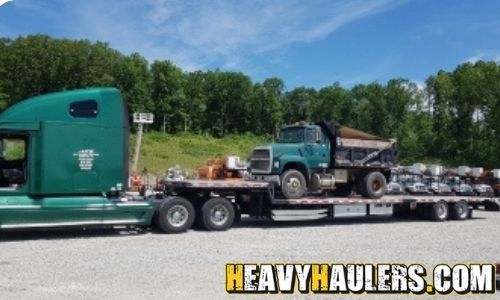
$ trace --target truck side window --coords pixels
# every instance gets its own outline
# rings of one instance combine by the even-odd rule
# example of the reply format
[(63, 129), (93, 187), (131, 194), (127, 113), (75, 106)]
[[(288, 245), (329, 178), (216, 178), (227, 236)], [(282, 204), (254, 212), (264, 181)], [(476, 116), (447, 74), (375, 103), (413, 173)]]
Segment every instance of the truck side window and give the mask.
[(79, 101), (71, 103), (69, 108), (69, 112), (71, 116), (79, 118), (93, 118), (97, 117), (98, 113), (98, 106), (97, 101), (93, 100), (82, 100), (84, 101)]
[(0, 137), (0, 188), (4, 188), (8, 187), (12, 188), (25, 183), (26, 182), (27, 166), (27, 159), (26, 155), (27, 137), (21, 136), (6, 136), (4, 137)]
[(306, 131), (306, 142), (309, 143), (315, 143), (316, 141), (316, 130), (312, 128), (307, 128)]

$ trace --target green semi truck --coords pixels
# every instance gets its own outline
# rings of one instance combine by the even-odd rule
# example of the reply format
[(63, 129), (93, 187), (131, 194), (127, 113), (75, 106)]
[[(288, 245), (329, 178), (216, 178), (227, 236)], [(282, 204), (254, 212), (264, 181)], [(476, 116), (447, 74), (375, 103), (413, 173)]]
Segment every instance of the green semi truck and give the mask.
[(272, 182), (277, 186), (284, 197), (290, 199), (297, 199), (303, 197), (307, 192), (316, 193), (322, 193), (329, 192), (336, 196), (348, 196), (355, 190), (366, 198), (380, 199), (386, 192), (386, 184), (390, 176), (390, 169), (397, 165), (398, 151), (395, 140), (386, 139), (330, 122), (323, 122), (314, 123), (302, 123), (286, 126), (280, 130), (276, 143), (254, 149), (251, 158), (251, 172), (254, 179)]
[(147, 226), (153, 222), (163, 231), (174, 232), (190, 226), (194, 219), (184, 217), (189, 213), (193, 214), (194, 208), (188, 204), (179, 206), (176, 198), (160, 197), (156, 199), (148, 199), (126, 195), (128, 179), (128, 159), (129, 117), (125, 103), (122, 99), (118, 90), (111, 88), (96, 88), (67, 92), (49, 94), (22, 101), (3, 112), (0, 116), (0, 229), (12, 229), (45, 227), (130, 225)]
[[(388, 209), (399, 216), (415, 211), (429, 212), (434, 220), (443, 221), (449, 218), (464, 219), (470, 216), (472, 206), (483, 202), (494, 203), (498, 208), (498, 199), (477, 197), (385, 196), (380, 199), (370, 199), (355, 197), (328, 197), (324, 195), (309, 195), (299, 198), (282, 198), (274, 185), (264, 180), (255, 181), (194, 180), (164, 181), (164, 190), (146, 198), (128, 192), (128, 165), (129, 115), (127, 107), (118, 90), (113, 88), (93, 88), (44, 95), (25, 100), (0, 113), (0, 230), (32, 228), (113, 226), (117, 225), (155, 227), (164, 232), (176, 233), (186, 231), (195, 223), (208, 230), (226, 230), (244, 214), (260, 218), (272, 218), (281, 210), (301, 208), (326, 210), (330, 218), (355, 211), (369, 214), (375, 210)], [(368, 158), (359, 158), (359, 152), (347, 149), (346, 156), (341, 156), (348, 142), (342, 140), (342, 128), (340, 144), (332, 145), (327, 141), (338, 140), (324, 131), (326, 124), (286, 127), (279, 138), (287, 142), (255, 150), (251, 168), (260, 170), (264, 174), (282, 174), (282, 181), (292, 181), (286, 178), (298, 178), (302, 186), (305, 177), (310, 186), (324, 187), (327, 180), (335, 180), (344, 184), (357, 181), (356, 176), (364, 174), (363, 183), (373, 183), (372, 178), (385, 178), (386, 163), (391, 162), (396, 154), (391, 142), (376, 140), (381, 145), (380, 150), (367, 153)], [(334, 169), (333, 173), (328, 173), (329, 159), (334, 153), (336, 164), (346, 163), (345, 168)], [(299, 176), (290, 176), (292, 170), (300, 172)], [(256, 163), (255, 158), (267, 158)], [(351, 132), (351, 137), (360, 133)]]

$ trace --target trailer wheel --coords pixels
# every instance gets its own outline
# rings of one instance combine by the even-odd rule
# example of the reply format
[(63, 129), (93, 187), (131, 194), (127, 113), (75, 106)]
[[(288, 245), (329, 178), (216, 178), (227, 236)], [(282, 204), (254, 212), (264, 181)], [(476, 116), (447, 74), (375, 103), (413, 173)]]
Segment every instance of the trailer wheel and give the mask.
[(382, 173), (378, 172), (371, 172), (366, 175), (363, 179), (361, 186), (361, 193), (363, 197), (373, 199), (377, 199), (382, 197), (386, 193), (387, 187), (386, 178)]
[(224, 198), (211, 198), (202, 205), (201, 211), (202, 213), (200, 221), (201, 225), (206, 229), (212, 231), (221, 231), (230, 228), (233, 223), (235, 216), (235, 212), (233, 204), (228, 200)]
[(446, 202), (444, 201), (439, 201), (431, 205), (431, 219), (435, 221), (445, 221), (448, 217), (448, 206)]
[(181, 197), (175, 197), (166, 200), (162, 203), (155, 217), (154, 223), (163, 231), (167, 233), (177, 233), (184, 232), (191, 227), (194, 221), (195, 217), (195, 211), (193, 205), (187, 200)]
[(294, 169), (290, 169), (284, 173), (281, 177), (281, 191), (284, 197), (288, 199), (296, 199), (301, 197), (305, 194), (306, 190), (306, 181), (304, 175), (299, 171)]
[(463, 220), (467, 219), (468, 215), (468, 209), (469, 209), (468, 205), (466, 201), (459, 201), (455, 203), (454, 203), (452, 207), (451, 214), (452, 219), (457, 220)]

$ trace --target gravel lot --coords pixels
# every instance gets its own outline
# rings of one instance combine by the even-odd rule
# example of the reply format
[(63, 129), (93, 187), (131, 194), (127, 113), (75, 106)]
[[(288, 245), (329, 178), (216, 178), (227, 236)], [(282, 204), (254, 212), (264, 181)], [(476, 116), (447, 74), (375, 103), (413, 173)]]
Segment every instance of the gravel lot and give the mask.
[[(435, 263), (484, 262), (500, 261), (500, 212), (475, 211), (473, 220), (438, 223), (421, 220), (400, 220), (387, 217), (350, 218), (333, 221), (283, 221), (279, 222), (247, 220), (227, 232), (209, 232), (193, 230), (185, 234), (169, 235), (144, 231), (104, 230), (2, 233), (0, 264), (0, 298), (5, 299), (167, 299), (217, 299), (229, 296), (224, 292), (224, 264), (230, 262), (312, 262), (331, 263), (368, 262), (423, 263), (429, 270)], [(361, 297), (368, 299), (400, 299), (402, 296), (372, 295), (346, 296), (349, 300)], [(325, 298), (325, 296), (294, 294), (295, 298)], [(252, 295), (244, 298), (272, 299), (277, 296)], [(477, 297), (483, 299), (499, 298), (500, 293), (494, 295)], [(340, 298), (337, 294), (328, 298)], [(232, 294), (232, 298), (243, 298)]]

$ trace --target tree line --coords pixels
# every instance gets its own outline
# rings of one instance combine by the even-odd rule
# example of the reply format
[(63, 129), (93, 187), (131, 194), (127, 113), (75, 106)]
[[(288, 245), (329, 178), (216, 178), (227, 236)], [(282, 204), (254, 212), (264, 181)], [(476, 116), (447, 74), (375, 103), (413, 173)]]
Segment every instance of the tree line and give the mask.
[(463, 63), (451, 71), (440, 71), (429, 76), (423, 86), (402, 78), (391, 79), (386, 83), (358, 84), (350, 88), (343, 87), (337, 82), (323, 88), (297, 87), (287, 91), (281, 78), (268, 78), (261, 82), (253, 82), (250, 77), (240, 72), (212, 71), (185, 72), (167, 59), (150, 63), (138, 53), (125, 55), (109, 47), (106, 43), (83, 40), (55, 39), (45, 35), (32, 35), (14, 39), (0, 38), (0, 110), (28, 97), (50, 92), (95, 86), (114, 86), (120, 89), (131, 110), (135, 112), (153, 112), (156, 120), (151, 129), (174, 134), (180, 132), (205, 133), (218, 137), (231, 134), (273, 135), (283, 124), (304, 120), (334, 120), (341, 124), (382, 136), (399, 139), (403, 162), (419, 161), (474, 165), (488, 167), (500, 167), (500, 122), (496, 121), (500, 113), (500, 65), (496, 62)]

